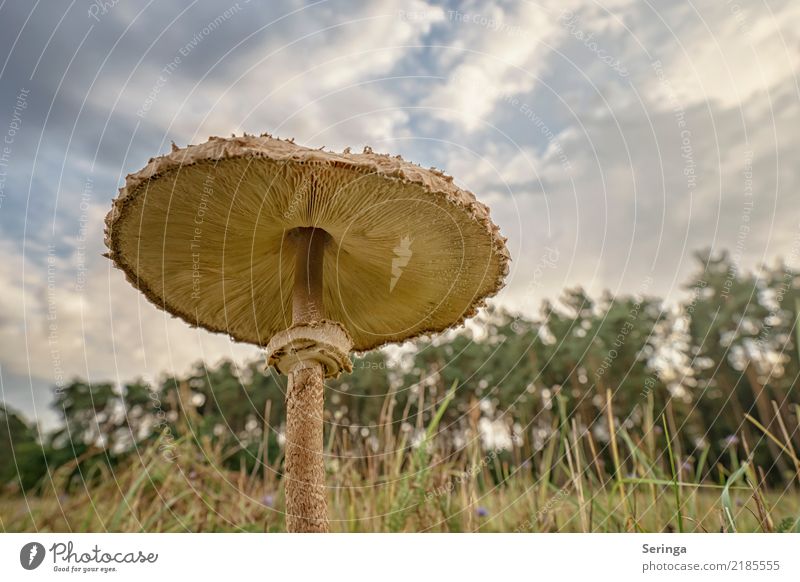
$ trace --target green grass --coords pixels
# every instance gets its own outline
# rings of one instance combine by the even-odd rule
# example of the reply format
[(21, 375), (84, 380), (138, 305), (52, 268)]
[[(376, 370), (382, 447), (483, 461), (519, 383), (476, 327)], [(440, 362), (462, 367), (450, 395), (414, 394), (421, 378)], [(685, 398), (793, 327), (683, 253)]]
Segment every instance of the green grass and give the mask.
[[(551, 438), (537, 448), (525, 438), (510, 451), (486, 451), (475, 438), (460, 449), (454, 446), (442, 421), (450, 393), (438, 403), (430, 425), (422, 428), (417, 446), (411, 446), (411, 432), (389, 421), (378, 427), (379, 440), (370, 444), (343, 428), (327, 435), (329, 499), (332, 532), (665, 532), (753, 532), (800, 531), (800, 493), (795, 476), (788, 479), (785, 489), (770, 489), (764, 484), (762, 468), (753, 466), (748, 442), (730, 452), (730, 470), (700, 454), (695, 467), (682, 470), (671, 444), (676, 441), (667, 418), (654, 419), (651, 398), (637, 432), (617, 425), (609, 396), (607, 422), (611, 439), (602, 443), (562, 412), (554, 422)], [(92, 464), (92, 474), (77, 474), (75, 462), (54, 471), (34, 495), (7, 491), (0, 499), (0, 527), (5, 531), (221, 532), (225, 531), (284, 532), (281, 458), (258, 463), (252, 470), (223, 468), (225, 459), (238, 450), (208, 439), (181, 438), (166, 458), (155, 444), (139, 450), (112, 470), (105, 464)], [(798, 459), (790, 440), (766, 433), (763, 437), (774, 439), (793, 463)], [(266, 439), (258, 458), (275, 458), (266, 454)], [(767, 446), (762, 438), (753, 448)]]

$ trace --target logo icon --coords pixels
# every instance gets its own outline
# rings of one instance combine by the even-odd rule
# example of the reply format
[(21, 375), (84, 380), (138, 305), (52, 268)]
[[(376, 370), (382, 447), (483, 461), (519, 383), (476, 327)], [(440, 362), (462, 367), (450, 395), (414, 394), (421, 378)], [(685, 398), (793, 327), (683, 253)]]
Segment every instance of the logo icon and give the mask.
[(398, 245), (393, 248), (393, 252), (394, 256), (392, 260), (392, 275), (389, 287), (390, 292), (392, 292), (399, 279), (402, 274), (404, 266), (406, 267), (413, 253), (411, 249), (411, 244), (414, 240), (407, 236), (403, 236), (399, 241)]
[(45, 549), (43, 545), (37, 542), (30, 542), (23, 546), (20, 552), (20, 562), (23, 568), (27, 570), (33, 570), (40, 566), (45, 557)]

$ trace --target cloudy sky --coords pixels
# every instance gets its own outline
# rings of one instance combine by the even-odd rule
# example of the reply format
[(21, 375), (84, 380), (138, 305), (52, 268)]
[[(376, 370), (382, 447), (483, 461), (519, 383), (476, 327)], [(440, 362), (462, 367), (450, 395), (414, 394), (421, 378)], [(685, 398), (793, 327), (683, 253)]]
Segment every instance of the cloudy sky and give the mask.
[(580, 284), (591, 291), (642, 292), (680, 300), (682, 284), (695, 268), (691, 252), (703, 248), (731, 251), (742, 270), (782, 257), (800, 265), (791, 248), (800, 235), (800, 143), (800, 2), (712, 0), (677, 2), (639, 0), (427, 3), (420, 1), (164, 1), (97, 0), (56, 3), (8, 0), (0, 3), (0, 279), (0, 385), (2, 400), (50, 424), (50, 386), (78, 375), (96, 381), (153, 378), (168, 370), (184, 371), (195, 359), (255, 358), (256, 350), (192, 328), (154, 309), (103, 257), (103, 218), (125, 176), (171, 146), (202, 142), (210, 135), (269, 132), (309, 146), (357, 150), (365, 146), (445, 170), (488, 205), (507, 239), (515, 262), (500, 304), (533, 314), (544, 297), (554, 298), (564, 286)]

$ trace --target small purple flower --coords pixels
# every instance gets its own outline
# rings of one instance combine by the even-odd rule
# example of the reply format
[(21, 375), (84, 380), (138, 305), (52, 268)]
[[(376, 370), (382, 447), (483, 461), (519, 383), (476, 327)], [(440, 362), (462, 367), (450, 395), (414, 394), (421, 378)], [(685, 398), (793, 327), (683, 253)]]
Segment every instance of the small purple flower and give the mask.
[(262, 504), (268, 507), (272, 508), (274, 505), (274, 496), (271, 494), (265, 494), (261, 499)]
[(737, 435), (733, 434), (726, 436), (724, 440), (724, 446), (727, 447), (735, 446), (739, 444), (739, 439)]
[(485, 517), (487, 516), (489, 512), (488, 511), (485, 507), (481, 506), (480, 506), (476, 508), (476, 515), (479, 517)]
[(193, 480), (197, 478), (197, 472), (193, 470), (191, 470), (188, 476), (190, 480)]

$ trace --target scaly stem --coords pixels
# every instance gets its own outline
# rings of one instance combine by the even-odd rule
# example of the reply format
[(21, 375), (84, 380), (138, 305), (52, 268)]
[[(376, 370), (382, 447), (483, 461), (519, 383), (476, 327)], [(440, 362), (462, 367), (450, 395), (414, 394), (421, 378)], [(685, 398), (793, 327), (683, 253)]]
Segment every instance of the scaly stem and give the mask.
[(328, 532), (328, 524), (323, 451), (323, 376), (322, 365), (317, 362), (309, 362), (308, 367), (295, 368), (289, 375), (287, 403), (286, 458), (286, 521), (288, 532)]
[[(316, 361), (305, 361), (297, 364), (289, 374), (287, 397), (286, 462), (286, 519), (288, 532), (328, 532), (328, 524), (323, 447), (323, 435), (324, 389), (322, 364)], [(293, 325), (303, 324), (322, 320), (324, 316), (323, 299), (323, 252), (328, 236), (324, 230), (312, 228), (300, 228), (295, 231), (296, 261), (293, 295)]]

